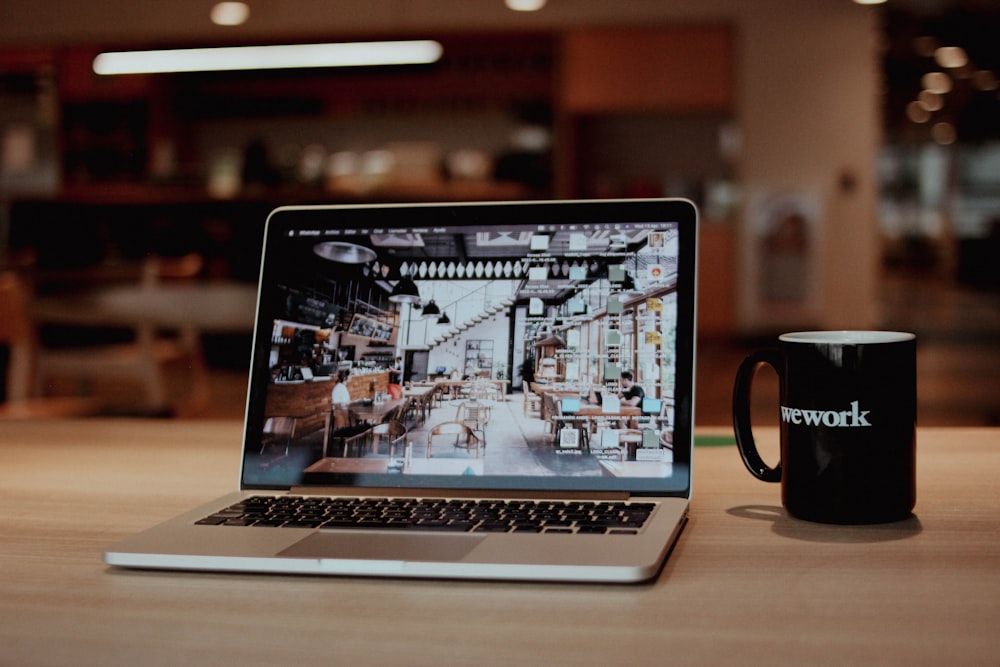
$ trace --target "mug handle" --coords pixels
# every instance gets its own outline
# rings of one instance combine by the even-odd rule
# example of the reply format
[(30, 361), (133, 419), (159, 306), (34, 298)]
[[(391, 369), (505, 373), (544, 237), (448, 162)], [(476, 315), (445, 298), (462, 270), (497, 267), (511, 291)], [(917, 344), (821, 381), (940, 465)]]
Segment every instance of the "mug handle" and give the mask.
[(752, 434), (750, 415), (750, 395), (752, 382), (757, 369), (762, 364), (771, 365), (779, 374), (782, 361), (781, 351), (775, 349), (764, 349), (752, 353), (743, 360), (739, 367), (736, 377), (733, 396), (733, 420), (735, 439), (743, 461), (749, 471), (760, 480), (768, 482), (781, 482), (781, 463), (772, 468), (765, 463), (758, 452)]

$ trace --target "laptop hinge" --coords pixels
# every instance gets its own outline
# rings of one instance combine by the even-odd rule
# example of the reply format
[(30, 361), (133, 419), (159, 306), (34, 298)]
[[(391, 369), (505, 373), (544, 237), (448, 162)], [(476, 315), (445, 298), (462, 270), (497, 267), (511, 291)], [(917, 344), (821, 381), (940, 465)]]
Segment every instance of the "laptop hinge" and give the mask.
[(290, 489), (290, 493), (298, 495), (369, 496), (475, 498), (488, 497), (509, 499), (552, 499), (620, 501), (630, 499), (630, 493), (617, 491), (609, 492), (600, 492), (509, 490), (459, 489), (437, 488), (355, 487), (319, 486), (295, 486)]

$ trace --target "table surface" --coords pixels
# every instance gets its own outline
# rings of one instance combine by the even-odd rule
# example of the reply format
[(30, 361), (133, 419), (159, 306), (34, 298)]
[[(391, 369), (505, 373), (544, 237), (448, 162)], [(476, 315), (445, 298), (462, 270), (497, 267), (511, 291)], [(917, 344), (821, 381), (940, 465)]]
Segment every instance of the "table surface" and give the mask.
[[(779, 507), (779, 488), (751, 478), (732, 444), (697, 447), (691, 519), (658, 579), (638, 586), (438, 581), (125, 571), (104, 566), (100, 553), (115, 540), (235, 488), (242, 425), (232, 422), (94, 421), (3, 422), (0, 438), (0, 664), (64, 665), (119, 664), (503, 664), (507, 665), (718, 664), (1000, 664), (1000, 429), (921, 429), (918, 436), (918, 499), (914, 518), (895, 524), (860, 527), (818, 525), (791, 519)], [(760, 428), (764, 451), (775, 452), (777, 432)], [(702, 434), (726, 435), (725, 429), (701, 430)]]
[(353, 403), (349, 405), (349, 410), (352, 417), (358, 421), (369, 422), (380, 420), (382, 417), (398, 407), (407, 403), (409, 399), (390, 399), (377, 402), (373, 402), (368, 404), (360, 403)]

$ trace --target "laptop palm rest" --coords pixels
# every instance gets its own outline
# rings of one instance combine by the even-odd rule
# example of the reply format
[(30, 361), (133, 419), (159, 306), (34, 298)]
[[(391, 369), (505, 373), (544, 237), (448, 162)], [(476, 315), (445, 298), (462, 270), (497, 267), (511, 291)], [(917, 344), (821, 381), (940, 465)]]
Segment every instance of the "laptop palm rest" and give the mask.
[(401, 534), (320, 531), (305, 538), (277, 554), (282, 557), (317, 559), (379, 560), (394, 561), (459, 562), (485, 539), (487, 535), (461, 534), (452, 535), (411, 533)]

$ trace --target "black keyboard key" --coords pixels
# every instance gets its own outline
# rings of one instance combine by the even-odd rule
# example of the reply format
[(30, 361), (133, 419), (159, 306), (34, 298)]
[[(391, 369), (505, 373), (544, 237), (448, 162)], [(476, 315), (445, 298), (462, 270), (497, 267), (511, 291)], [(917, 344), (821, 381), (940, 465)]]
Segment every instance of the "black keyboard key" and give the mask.
[(213, 516), (206, 517), (196, 522), (196, 525), (219, 525), (225, 523), (229, 517), (227, 517), (216, 515), (211, 515)]
[(248, 526), (253, 525), (254, 521), (241, 518), (233, 518), (225, 521), (222, 525), (231, 526)]

